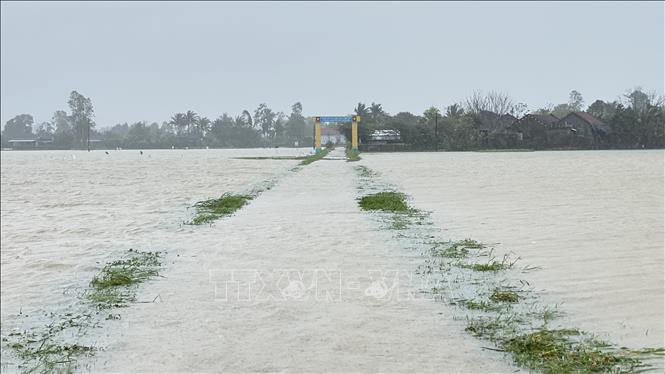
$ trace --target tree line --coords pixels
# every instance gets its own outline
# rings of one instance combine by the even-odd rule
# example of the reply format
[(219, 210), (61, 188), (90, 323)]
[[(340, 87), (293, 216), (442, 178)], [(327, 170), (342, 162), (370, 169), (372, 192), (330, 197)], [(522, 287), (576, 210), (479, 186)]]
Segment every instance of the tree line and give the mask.
[[(69, 112), (57, 110), (50, 120), (36, 125), (31, 114), (20, 114), (7, 121), (2, 132), (2, 148), (9, 147), (9, 139), (35, 139), (46, 140), (43, 147), (57, 149), (85, 149), (90, 138), (95, 143), (94, 148), (122, 148), (137, 149), (160, 148), (226, 148), (311, 146), (313, 142), (313, 122), (303, 115), (302, 103), (297, 102), (292, 105), (289, 114), (272, 110), (265, 102), (252, 111), (245, 110), (235, 117), (226, 113), (212, 120), (191, 110), (175, 113), (167, 121), (150, 123), (143, 121), (119, 124), (105, 129), (96, 129), (92, 100), (73, 90), (68, 99)], [(531, 111), (526, 104), (515, 102), (506, 93), (477, 91), (461, 102), (442, 107), (430, 107), (421, 114), (402, 112), (391, 115), (379, 103), (358, 103), (352, 114), (361, 116), (359, 135), (361, 143), (370, 143), (372, 132), (381, 129), (391, 129), (399, 131), (403, 143), (413, 150), (470, 150), (482, 148), (500, 148), (508, 145), (487, 142), (480, 130), (483, 121), (487, 121), (487, 112), (494, 115), (489, 119), (498, 121), (508, 115), (519, 118), (527, 114), (552, 114), (560, 118), (571, 112), (586, 112), (606, 123), (612, 130), (603, 147), (608, 148), (665, 148), (665, 101), (662, 96), (646, 93), (639, 88), (630, 91), (614, 101), (595, 100), (586, 108), (582, 94), (571, 90), (568, 103), (551, 105)], [(338, 127), (348, 140), (351, 135), (350, 123)]]

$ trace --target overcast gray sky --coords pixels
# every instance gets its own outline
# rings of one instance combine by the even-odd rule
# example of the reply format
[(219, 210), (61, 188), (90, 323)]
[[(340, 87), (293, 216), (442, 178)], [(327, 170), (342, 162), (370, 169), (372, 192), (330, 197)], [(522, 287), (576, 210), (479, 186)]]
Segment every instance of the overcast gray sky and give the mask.
[(291, 104), (301, 100), (306, 115), (333, 115), (350, 113), (357, 102), (380, 102), (389, 113), (404, 111), (419, 113), (431, 105), (442, 107), (461, 100), (476, 90), (501, 90), (534, 109), (549, 103), (566, 102), (570, 89), (581, 91), (588, 105), (597, 98), (613, 100), (630, 87), (640, 86), (663, 94), (665, 13), (663, 2), (637, 3), (601, 2), (579, 3), (400, 3), (396, 2), (336, 3), (262, 3), (200, 2), (14, 3), (3, 2), (1, 20), (1, 119), (3, 124), (16, 114), (31, 113), (37, 122), (48, 120), (56, 109), (67, 109), (68, 94), (74, 89), (93, 99), (98, 127), (142, 120), (162, 122), (176, 112), (191, 109), (212, 119), (224, 112), (236, 114), (265, 102), (273, 109), (288, 112)]

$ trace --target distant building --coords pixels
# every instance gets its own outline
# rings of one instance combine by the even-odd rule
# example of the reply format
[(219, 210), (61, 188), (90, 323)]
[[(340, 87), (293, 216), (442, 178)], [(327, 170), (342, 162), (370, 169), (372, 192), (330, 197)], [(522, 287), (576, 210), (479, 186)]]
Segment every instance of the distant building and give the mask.
[(481, 111), (475, 115), (476, 125), (477, 129), (481, 135), (487, 136), (493, 134), (505, 133), (508, 127), (518, 120), (517, 118), (509, 114), (500, 115), (496, 113), (488, 111)]
[(599, 119), (585, 112), (572, 112), (547, 128), (547, 143), (549, 147), (564, 148), (596, 148), (604, 145), (607, 141), (607, 137), (611, 131), (611, 127)]
[(12, 139), (8, 141), (8, 142), (12, 150), (18, 150), (35, 149), (37, 145), (37, 140), (35, 139)]
[(478, 132), (479, 146), (489, 148), (502, 148), (513, 147), (517, 142), (517, 134), (509, 130), (510, 126), (517, 121), (517, 118), (509, 114), (500, 115), (496, 113), (488, 111), (482, 111), (474, 115), (475, 121), (475, 126)]
[(335, 126), (321, 126), (321, 143), (324, 145), (330, 143), (337, 145), (338, 144), (346, 144), (347, 140), (345, 136), (339, 131), (339, 127)]
[(369, 136), (369, 142), (373, 144), (377, 144), (396, 143), (401, 142), (401, 135), (398, 130), (388, 129), (383, 129), (381, 130), (374, 130)]
[(507, 130), (515, 133), (518, 146), (523, 147), (527, 147), (537, 149), (546, 147), (547, 143), (547, 129), (558, 123), (560, 119), (552, 114), (540, 115), (542, 114), (527, 114), (510, 125)]

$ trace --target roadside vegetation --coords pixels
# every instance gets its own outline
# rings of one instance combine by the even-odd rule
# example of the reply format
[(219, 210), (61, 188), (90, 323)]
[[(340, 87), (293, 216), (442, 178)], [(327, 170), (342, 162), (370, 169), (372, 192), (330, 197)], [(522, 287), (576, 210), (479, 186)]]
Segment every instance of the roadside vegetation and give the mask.
[[(454, 306), (461, 315), (454, 318), (464, 318), (467, 322), (465, 331), (475, 337), (491, 342), (496, 347), (491, 349), (503, 352), (518, 366), (532, 371), (550, 374), (559, 373), (596, 373), (605, 372), (622, 373), (646, 370), (652, 367), (652, 360), (662, 359), (665, 354), (663, 347), (632, 350), (625, 349), (596, 338), (593, 334), (569, 327), (561, 326), (562, 322), (557, 320), (557, 329), (550, 326), (564, 313), (555, 307), (544, 305), (539, 296), (525, 280), (520, 279), (521, 272), (536, 269), (528, 266), (519, 270), (514, 267), (518, 259), (507, 254), (498, 260), (494, 255), (494, 248), (487, 244), (469, 238), (455, 241), (440, 240), (435, 230), (429, 227), (431, 220), (428, 214), (408, 205), (406, 195), (387, 186), (376, 178), (379, 174), (364, 166), (357, 166), (360, 197), (357, 202), (362, 210), (377, 212), (373, 217), (386, 224), (385, 228), (395, 232), (394, 238), (402, 243), (405, 248), (418, 249), (424, 254), (424, 262), (417, 272), (432, 284), (431, 293), (432, 297)], [(366, 194), (367, 189), (373, 193)]]
[(139, 285), (159, 275), (161, 264), (161, 254), (157, 252), (146, 252), (130, 249), (122, 258), (108, 263), (101, 268), (98, 274), (93, 277), (88, 286), (82, 293), (77, 304), (71, 306), (69, 312), (49, 315), (51, 322), (46, 326), (11, 332), (2, 338), (2, 344), (11, 350), (20, 361), (16, 368), (24, 373), (38, 373), (71, 372), (77, 371), (77, 360), (86, 356), (92, 356), (98, 349), (86, 335), (89, 330), (100, 326), (105, 321), (120, 320), (120, 314), (113, 313), (114, 309), (127, 307), (130, 303), (135, 302)]
[(360, 152), (352, 150), (353, 149), (348, 148), (347, 147), (346, 152), (347, 161), (352, 162), (358, 161), (361, 160), (360, 153)]
[(308, 165), (316, 161), (323, 159), (333, 148), (334, 150), (334, 146), (327, 146), (319, 152), (309, 156), (307, 156), (301, 161), (300, 165)]

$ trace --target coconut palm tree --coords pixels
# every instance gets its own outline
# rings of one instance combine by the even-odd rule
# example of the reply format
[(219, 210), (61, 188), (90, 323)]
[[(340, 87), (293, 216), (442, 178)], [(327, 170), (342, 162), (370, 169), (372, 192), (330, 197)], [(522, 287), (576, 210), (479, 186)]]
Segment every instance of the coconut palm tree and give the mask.
[(189, 110), (184, 114), (184, 119), (186, 126), (188, 132), (191, 132), (192, 128), (194, 128), (199, 120), (199, 116), (193, 111)]
[(176, 130), (177, 134), (181, 134), (185, 128), (186, 128), (187, 124), (184, 113), (175, 113), (171, 118), (168, 123), (173, 126)]

